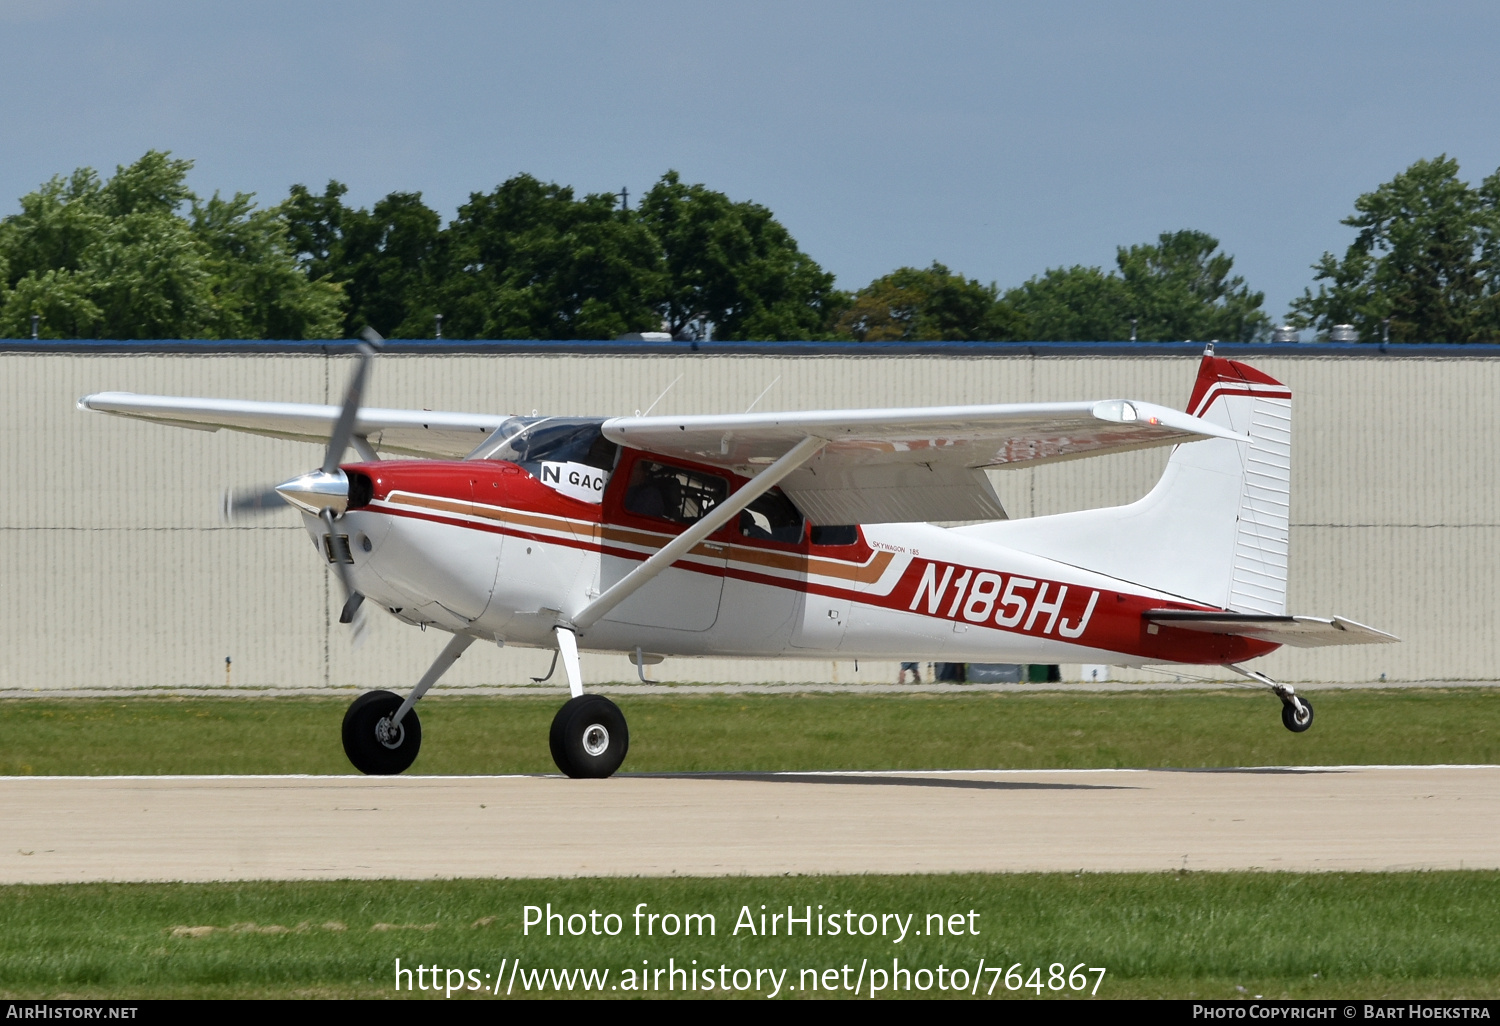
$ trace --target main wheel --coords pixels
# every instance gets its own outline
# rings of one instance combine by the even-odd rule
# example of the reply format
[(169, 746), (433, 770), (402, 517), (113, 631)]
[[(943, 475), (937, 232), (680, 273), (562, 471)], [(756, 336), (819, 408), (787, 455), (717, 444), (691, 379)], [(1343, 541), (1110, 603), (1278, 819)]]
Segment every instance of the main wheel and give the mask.
[(559, 710), (552, 723), (549, 740), (554, 762), (563, 773), (572, 778), (606, 778), (613, 774), (623, 762), (628, 751), (629, 737), (625, 718), (616, 705), (606, 698), (596, 695), (583, 695), (572, 699)]
[(1282, 720), (1286, 729), (1295, 733), (1300, 733), (1309, 729), (1313, 720), (1313, 708), (1306, 698), (1298, 698), (1304, 711), (1303, 717), (1299, 718), (1296, 709), (1293, 705), (1284, 703), (1282, 710)]
[(347, 710), (342, 726), (342, 741), (347, 757), (357, 770), (368, 775), (394, 775), (405, 771), (416, 759), (421, 743), (421, 728), (415, 709), (410, 709), (394, 729), (389, 721), (404, 700), (392, 691), (370, 691), (358, 697)]

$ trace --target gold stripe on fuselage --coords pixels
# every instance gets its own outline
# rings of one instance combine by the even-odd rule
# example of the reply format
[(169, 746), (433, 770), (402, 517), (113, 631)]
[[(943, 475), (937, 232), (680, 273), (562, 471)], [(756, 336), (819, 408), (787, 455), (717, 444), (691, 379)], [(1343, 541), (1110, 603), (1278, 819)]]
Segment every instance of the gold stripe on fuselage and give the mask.
[[(671, 535), (521, 511), (404, 492), (391, 492), (386, 501), (455, 515), (475, 518), (519, 528), (569, 534), (597, 545), (606, 542), (639, 546), (652, 552), (671, 540)], [(878, 582), (894, 557), (889, 551), (875, 551), (865, 563), (856, 563), (792, 552), (765, 550), (741, 544), (730, 544), (728, 558), (732, 562), (774, 570), (838, 579), (866, 585)], [(701, 543), (690, 551), (690, 555), (717, 561), (724, 556), (722, 543)]]

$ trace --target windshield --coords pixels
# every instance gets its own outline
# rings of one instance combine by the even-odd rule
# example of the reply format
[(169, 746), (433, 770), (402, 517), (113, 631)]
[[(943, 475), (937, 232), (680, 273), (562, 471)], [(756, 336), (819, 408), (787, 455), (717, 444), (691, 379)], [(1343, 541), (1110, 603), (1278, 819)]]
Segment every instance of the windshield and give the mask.
[(470, 459), (502, 460), (523, 465), (545, 462), (576, 463), (606, 471), (613, 470), (618, 446), (603, 437), (601, 430), (603, 420), (598, 418), (531, 417), (511, 417), (470, 455)]

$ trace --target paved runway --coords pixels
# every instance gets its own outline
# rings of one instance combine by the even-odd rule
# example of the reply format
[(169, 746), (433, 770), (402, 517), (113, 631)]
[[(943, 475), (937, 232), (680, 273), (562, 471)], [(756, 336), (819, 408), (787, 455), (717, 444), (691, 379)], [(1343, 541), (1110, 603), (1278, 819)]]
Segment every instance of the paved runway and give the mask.
[(0, 882), (637, 875), (747, 875), (1054, 870), (1355, 870), (1500, 868), (1500, 766), (1477, 767), (1370, 767), (1204, 771), (1131, 770), (619, 776), (608, 781), (571, 781), (554, 777), (0, 777)]

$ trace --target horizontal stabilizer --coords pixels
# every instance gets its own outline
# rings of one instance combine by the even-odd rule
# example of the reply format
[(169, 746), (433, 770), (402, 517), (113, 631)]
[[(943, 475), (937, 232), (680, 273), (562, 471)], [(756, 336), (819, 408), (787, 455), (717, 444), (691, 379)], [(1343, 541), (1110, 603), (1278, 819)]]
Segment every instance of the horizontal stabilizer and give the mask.
[(1379, 630), (1339, 617), (1329, 619), (1300, 616), (1282, 616), (1194, 610), (1148, 610), (1142, 615), (1148, 623), (1212, 634), (1247, 637), (1282, 645), (1305, 647), (1399, 642), (1399, 638)]

